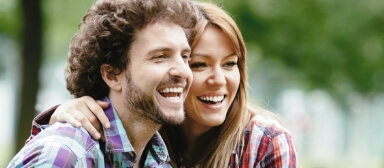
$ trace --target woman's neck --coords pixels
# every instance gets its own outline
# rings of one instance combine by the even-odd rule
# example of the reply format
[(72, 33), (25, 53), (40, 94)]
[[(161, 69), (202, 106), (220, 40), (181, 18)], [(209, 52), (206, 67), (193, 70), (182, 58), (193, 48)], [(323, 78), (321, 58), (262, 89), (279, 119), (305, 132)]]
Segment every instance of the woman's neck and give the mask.
[(211, 150), (214, 145), (217, 141), (219, 127), (210, 127), (198, 125), (191, 123), (187, 121), (187, 122), (184, 121), (182, 125), (182, 129), (184, 133), (186, 144), (185, 148), (182, 151), (183, 158), (185, 159), (185, 166), (188, 167), (196, 166), (202, 162), (206, 156), (210, 155)]
[(193, 121), (187, 119), (183, 122), (182, 127), (183, 131), (186, 138), (187, 144), (187, 152), (190, 151), (195, 148), (195, 143), (198, 137), (199, 137), (210, 130), (213, 127), (204, 126)]

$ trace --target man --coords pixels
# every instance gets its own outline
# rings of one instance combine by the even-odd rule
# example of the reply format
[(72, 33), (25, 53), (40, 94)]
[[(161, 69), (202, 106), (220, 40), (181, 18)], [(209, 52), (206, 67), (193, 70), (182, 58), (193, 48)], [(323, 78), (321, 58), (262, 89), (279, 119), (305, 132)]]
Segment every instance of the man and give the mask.
[(164, 144), (157, 131), (162, 124), (178, 124), (184, 120), (183, 103), (192, 79), (191, 71), (188, 66), (190, 50), (184, 29), (193, 27), (196, 19), (191, 1), (185, 0), (100, 0), (88, 10), (78, 31), (71, 41), (66, 80), (68, 90), (76, 97), (87, 95), (110, 103), (105, 112), (111, 122), (110, 129), (104, 128), (105, 143), (92, 139), (84, 128), (76, 128), (67, 124), (57, 123), (43, 131), (35, 137), (13, 158), (8, 167), (166, 167), (170, 167), (168, 153)]

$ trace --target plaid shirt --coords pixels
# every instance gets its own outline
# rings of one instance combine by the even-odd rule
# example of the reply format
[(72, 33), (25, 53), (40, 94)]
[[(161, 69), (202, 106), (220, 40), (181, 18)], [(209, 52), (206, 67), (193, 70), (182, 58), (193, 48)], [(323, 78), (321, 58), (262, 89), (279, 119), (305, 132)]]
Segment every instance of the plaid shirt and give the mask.
[[(261, 113), (262, 114), (256, 114), (250, 121), (243, 134), (243, 142), (238, 145), (237, 149), (232, 153), (229, 165), (230, 168), (240, 167), (243, 168), (255, 167), (260, 168), (268, 167), (287, 168), (292, 168), (299, 167), (296, 150), (292, 139), (288, 131), (275, 119)], [(41, 124), (48, 124), (51, 116), (57, 107), (55, 106), (50, 109), (38, 115), (34, 120), (32, 130), (32, 134), (27, 141), (27, 143), (43, 130), (45, 126)]]
[[(50, 109), (50, 112), (42, 114), (45, 116), (37, 116), (34, 121), (32, 134), (27, 143), (21, 150), (12, 160), (7, 167), (125, 167), (133, 167), (136, 161), (136, 154), (130, 143), (120, 119), (111, 103), (105, 112), (111, 123), (110, 129), (103, 129), (106, 139), (105, 143), (93, 139), (84, 128), (76, 128), (66, 123), (56, 123), (50, 127), (45, 129), (37, 124), (38, 119), (45, 118), (51, 114), (55, 108)], [(146, 150), (142, 153), (145, 158), (144, 167), (152, 168), (157, 167), (170, 167), (168, 152), (160, 135), (156, 132), (147, 145)], [(106, 97), (103, 101), (110, 102)]]
[(248, 168), (252, 167), (259, 168), (269, 167), (278, 168), (292, 168), (299, 167), (296, 151), (292, 138), (288, 132), (276, 119), (266, 116), (268, 115), (256, 114), (250, 121), (243, 135), (243, 141), (232, 154), (229, 167), (235, 167)]

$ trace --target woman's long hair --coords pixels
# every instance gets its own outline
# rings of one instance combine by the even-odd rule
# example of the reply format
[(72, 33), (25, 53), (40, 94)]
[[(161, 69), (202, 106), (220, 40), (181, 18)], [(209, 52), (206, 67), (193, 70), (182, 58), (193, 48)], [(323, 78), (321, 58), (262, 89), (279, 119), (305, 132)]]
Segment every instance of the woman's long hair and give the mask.
[(216, 5), (209, 3), (198, 3), (197, 5), (201, 18), (198, 18), (198, 22), (193, 31), (190, 35), (192, 40), (191, 46), (192, 50), (195, 47), (204, 31), (208, 25), (212, 25), (218, 28), (230, 39), (233, 46), (238, 57), (238, 66), (240, 74), (240, 83), (235, 97), (229, 109), (225, 120), (223, 124), (219, 126), (217, 139), (213, 141), (215, 145), (208, 146), (207, 154), (204, 157), (198, 164), (202, 167), (219, 168), (228, 167), (230, 156), (234, 151), (239, 143), (242, 139), (243, 132), (253, 113), (247, 110), (247, 88), (248, 82), (247, 82), (246, 59), (246, 48), (240, 31), (235, 22), (226, 12)]

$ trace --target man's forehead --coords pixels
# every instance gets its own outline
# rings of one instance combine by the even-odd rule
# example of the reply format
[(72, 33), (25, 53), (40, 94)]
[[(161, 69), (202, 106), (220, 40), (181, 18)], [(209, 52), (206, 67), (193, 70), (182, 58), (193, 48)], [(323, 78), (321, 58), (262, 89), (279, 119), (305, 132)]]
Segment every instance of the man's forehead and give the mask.
[[(161, 21), (157, 21), (155, 22), (149, 23), (140, 28), (136, 29), (135, 28), (134, 35), (138, 34), (142, 34), (146, 32), (153, 32), (154, 29), (163, 30), (161, 29), (171, 28), (175, 29), (175, 28), (184, 30), (183, 29), (181, 25), (168, 21), (162, 20)], [(185, 32), (184, 33), (185, 35)]]
[(150, 50), (171, 50), (176, 47), (176, 49), (181, 48), (184, 50), (190, 50), (187, 38), (183, 28), (179, 25), (169, 22), (170, 23), (164, 22), (158, 22), (149, 24), (145, 27), (139, 30), (135, 30), (134, 40), (137, 45), (141, 45), (136, 47), (153, 48)]

